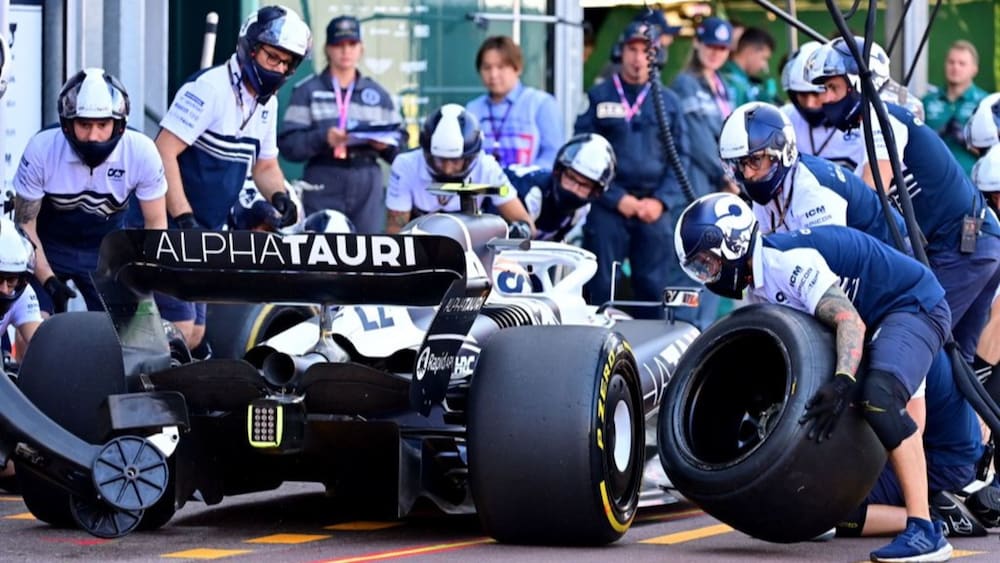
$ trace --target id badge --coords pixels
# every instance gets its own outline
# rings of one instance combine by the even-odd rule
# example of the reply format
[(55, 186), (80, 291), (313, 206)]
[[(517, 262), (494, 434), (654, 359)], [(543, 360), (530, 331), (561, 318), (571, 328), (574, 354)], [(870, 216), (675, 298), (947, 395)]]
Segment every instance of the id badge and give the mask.
[(962, 222), (962, 226), (960, 244), (960, 253), (966, 254), (970, 254), (975, 252), (978, 236), (983, 220), (977, 217), (971, 216), (964, 216)]

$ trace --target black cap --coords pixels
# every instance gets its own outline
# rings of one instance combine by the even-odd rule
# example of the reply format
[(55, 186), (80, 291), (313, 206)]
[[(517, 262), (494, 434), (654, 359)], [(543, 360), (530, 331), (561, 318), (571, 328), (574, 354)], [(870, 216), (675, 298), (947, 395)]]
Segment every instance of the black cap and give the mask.
[(331, 20), (327, 27), (327, 45), (335, 45), (346, 41), (361, 42), (361, 35), (360, 24), (357, 18), (350, 16), (340, 16)]

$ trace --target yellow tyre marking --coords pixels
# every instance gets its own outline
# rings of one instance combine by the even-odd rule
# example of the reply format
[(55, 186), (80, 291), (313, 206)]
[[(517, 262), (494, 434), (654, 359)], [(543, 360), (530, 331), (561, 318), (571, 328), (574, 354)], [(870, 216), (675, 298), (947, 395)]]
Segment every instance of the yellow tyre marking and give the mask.
[(22, 502), (22, 498), (19, 496), (0, 496), (0, 502)]
[(169, 558), (176, 558), (206, 560), (217, 559), (238, 555), (251, 554), (253, 550), (197, 548), (172, 553), (164, 554), (160, 557)]
[(3, 517), (6, 520), (37, 520), (30, 512), (25, 512), (23, 513), (15, 514)]
[(265, 304), (254, 321), (246, 345), (245, 352), (248, 352), (255, 346), (264, 320), (274, 307), (274, 304)]
[(364, 555), (345, 558), (326, 560), (322, 563), (356, 563), (397, 558), (441, 552), (459, 549), (496, 542), (491, 538), (482, 538), (468, 541), (434, 545), (398, 550), (381, 552)]
[(600, 487), (600, 491), (606, 517), (609, 523), (615, 531), (622, 533), (626, 532), (630, 526), (635, 514), (633, 510), (633, 517), (623, 523), (618, 521), (612, 509), (609, 497), (608, 496), (605, 482), (601, 480)]
[(733, 527), (723, 524), (714, 525), (652, 538), (640, 541), (639, 543), (650, 544), (671, 545), (728, 533), (733, 531)]
[(324, 527), (323, 529), (339, 531), (374, 531), (400, 526), (404, 523), (402, 522), (356, 521), (336, 524)]
[(283, 534), (275, 534), (243, 541), (244, 543), (263, 544), (301, 544), (330, 538), (330, 535), (306, 534), (285, 533)]

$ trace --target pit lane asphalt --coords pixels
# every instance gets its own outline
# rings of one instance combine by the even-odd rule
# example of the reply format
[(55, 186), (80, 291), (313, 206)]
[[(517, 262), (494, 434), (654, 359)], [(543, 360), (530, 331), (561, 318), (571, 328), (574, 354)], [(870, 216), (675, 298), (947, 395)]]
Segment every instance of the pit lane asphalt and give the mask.
[[(318, 485), (293, 483), (271, 492), (226, 498), (221, 504), (209, 507), (197, 502), (188, 503), (164, 528), (155, 532), (138, 532), (116, 540), (99, 540), (79, 530), (54, 529), (32, 518), (18, 495), (0, 494), (0, 561), (51, 561), (55, 560), (145, 562), (222, 560), (236, 562), (276, 561), (310, 563), (327, 562), (414, 561), (424, 562), (455, 561), (497, 562), (524, 561), (550, 562), (561, 561), (606, 563), (610, 560), (644, 562), (822, 561), (841, 562), (867, 561), (869, 551), (882, 546), (887, 540), (881, 538), (841, 539), (823, 543), (770, 544), (736, 532), (688, 504), (643, 512), (623, 539), (607, 547), (577, 548), (500, 545), (484, 536), (475, 517), (449, 517), (424, 509), (419, 515), (398, 522), (362, 520), (337, 508)], [(994, 530), (985, 538), (953, 538), (954, 559), (965, 561), (997, 561), (1000, 556), (1000, 530)]]

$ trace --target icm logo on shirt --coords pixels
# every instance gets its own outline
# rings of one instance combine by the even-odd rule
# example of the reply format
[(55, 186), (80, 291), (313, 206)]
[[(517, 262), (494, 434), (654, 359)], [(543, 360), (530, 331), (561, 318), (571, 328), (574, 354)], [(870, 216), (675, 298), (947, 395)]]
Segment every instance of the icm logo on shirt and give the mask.
[(113, 179), (120, 179), (124, 177), (125, 169), (109, 168), (107, 173), (107, 177)]

